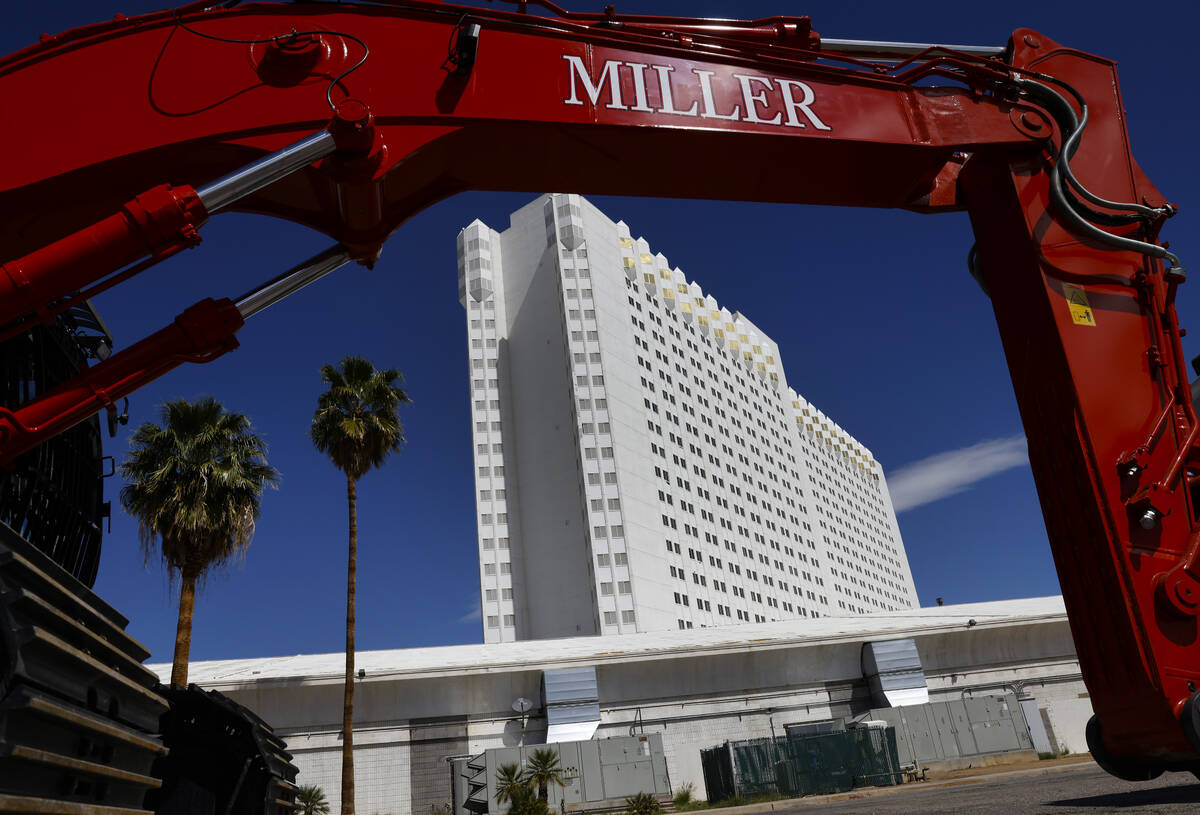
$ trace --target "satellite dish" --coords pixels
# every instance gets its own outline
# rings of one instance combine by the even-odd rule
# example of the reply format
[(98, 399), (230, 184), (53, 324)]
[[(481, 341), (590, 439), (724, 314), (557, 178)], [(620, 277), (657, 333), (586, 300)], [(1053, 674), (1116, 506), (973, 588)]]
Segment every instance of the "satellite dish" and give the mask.
[(523, 697), (518, 697), (512, 704), (512, 709), (517, 712), (523, 715), (531, 711), (534, 705), (532, 701)]

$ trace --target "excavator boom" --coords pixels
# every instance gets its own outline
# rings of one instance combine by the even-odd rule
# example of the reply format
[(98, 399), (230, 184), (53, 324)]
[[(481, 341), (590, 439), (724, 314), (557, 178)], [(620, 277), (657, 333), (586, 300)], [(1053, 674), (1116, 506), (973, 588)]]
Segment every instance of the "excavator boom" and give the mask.
[(1131, 779), (1200, 766), (1200, 658), (1195, 647), (1200, 597), (1200, 531), (1193, 497), (1198, 431), (1173, 302), (1186, 273), (1157, 236), (1173, 209), (1132, 159), (1114, 63), (1021, 29), (1001, 48), (822, 40), (807, 18), (718, 21), (566, 12), (547, 2), (518, 3), (515, 11), (398, 0), (374, 4), (200, 4), (68, 31), (0, 60), (0, 95), (21, 100), (18, 126), (0, 129), (0, 154), (23, 157), (0, 173), (0, 329), (10, 337), (198, 241), (207, 218), (228, 209), (297, 221), (329, 236), (335, 248), (241, 298), (203, 301), (158, 333), (26, 403), (0, 408), (0, 461), (6, 462), (183, 361), (208, 361), (236, 347), (235, 332), (258, 307), (352, 259), (371, 264), (390, 235), (421, 209), (464, 190), (556, 190), (969, 212), (977, 243), (971, 268), (991, 297), (1029, 443), (1030, 457), (1080, 660), (1096, 715), (1088, 736), (1095, 756), (1111, 772)]

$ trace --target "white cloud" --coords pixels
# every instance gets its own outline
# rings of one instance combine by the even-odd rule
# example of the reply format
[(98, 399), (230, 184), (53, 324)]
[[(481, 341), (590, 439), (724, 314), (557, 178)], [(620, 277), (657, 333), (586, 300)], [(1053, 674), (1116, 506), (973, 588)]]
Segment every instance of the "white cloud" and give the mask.
[(1003, 471), (1029, 464), (1025, 437), (1019, 434), (1011, 437), (986, 441), (955, 450), (943, 452), (905, 466), (889, 475), (887, 479), (895, 511), (899, 513), (963, 492), (976, 482)]
[(481, 620), (482, 616), (481, 602), (477, 599), (472, 610), (459, 618), (459, 623), (469, 623), (469, 622)]

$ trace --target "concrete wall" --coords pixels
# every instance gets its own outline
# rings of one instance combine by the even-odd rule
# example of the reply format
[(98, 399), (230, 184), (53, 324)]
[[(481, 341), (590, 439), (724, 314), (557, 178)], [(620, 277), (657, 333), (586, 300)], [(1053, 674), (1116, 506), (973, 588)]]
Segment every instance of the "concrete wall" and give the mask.
[[(661, 734), (672, 788), (691, 783), (697, 797), (705, 797), (699, 750), (730, 740), (784, 735), (786, 725), (861, 715), (872, 706), (860, 664), (862, 637), (847, 636), (819, 641), (729, 643), (724, 647), (596, 655), (589, 661), (597, 667), (602, 719), (596, 738), (627, 736), (631, 731)], [(357, 806), (359, 813), (430, 813), (430, 807), (451, 802), (449, 757), (497, 747), (544, 743), (545, 720), (537, 716), (523, 719), (510, 708), (517, 696), (538, 700), (541, 670), (563, 664), (497, 664), (410, 678), (401, 674), (368, 676), (359, 683), (356, 704), (356, 750)], [(927, 677), (931, 701), (952, 701), (1012, 692), (1035, 699), (1056, 749), (1084, 752), (1083, 727), (1091, 713), (1064, 615), (1052, 619), (1002, 623), (998, 621), (913, 632)], [(261, 715), (288, 741), (305, 784), (320, 784), (336, 809), (339, 803), (341, 684), (337, 679), (296, 679), (214, 686)]]

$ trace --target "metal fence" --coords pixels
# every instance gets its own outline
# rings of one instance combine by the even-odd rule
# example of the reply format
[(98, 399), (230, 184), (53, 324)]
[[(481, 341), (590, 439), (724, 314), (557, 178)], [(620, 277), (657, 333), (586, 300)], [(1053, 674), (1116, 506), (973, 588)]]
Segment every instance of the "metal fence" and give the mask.
[(747, 800), (761, 796), (781, 796), (788, 797), (839, 792), (863, 786), (886, 786), (901, 783), (895, 728), (867, 728), (863, 727), (837, 733), (771, 738), (731, 742), (701, 751), (702, 765), (709, 801), (713, 803), (735, 797)]

